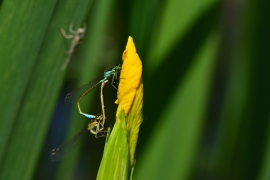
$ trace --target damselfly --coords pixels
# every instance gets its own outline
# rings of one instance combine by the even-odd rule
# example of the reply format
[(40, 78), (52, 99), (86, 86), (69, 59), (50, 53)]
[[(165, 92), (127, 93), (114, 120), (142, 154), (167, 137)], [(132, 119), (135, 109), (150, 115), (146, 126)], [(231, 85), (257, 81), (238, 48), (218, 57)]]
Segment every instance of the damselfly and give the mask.
[(108, 80), (112, 75), (112, 86), (115, 87), (113, 84), (114, 83), (114, 79), (117, 78), (117, 74), (120, 72), (121, 66), (118, 62), (116, 65), (105, 70), (103, 75), (84, 85), (78, 89), (68, 94), (67, 95), (65, 99), (65, 103), (68, 104), (75, 102), (77, 102), (78, 110), (80, 114), (88, 118), (92, 118), (92, 115), (87, 114), (82, 112), (79, 104), (82, 98), (95, 87), (101, 83), (101, 100), (103, 117), (103, 121), (99, 123), (101, 124), (101, 126), (100, 130), (101, 132), (104, 128), (105, 121), (106, 119), (104, 105), (103, 94), (102, 92), (105, 85), (108, 81)]
[[(92, 120), (88, 123), (88, 127), (84, 129), (72, 138), (59, 146), (59, 147), (53, 149), (51, 153), (51, 161), (55, 162), (56, 161), (57, 161), (67, 154), (72, 150), (79, 145), (79, 143), (84, 135), (85, 135), (87, 131), (91, 131), (89, 132), (96, 135), (98, 131), (99, 133), (102, 126), (103, 119), (103, 115), (95, 115), (97, 116), (93, 116)], [(106, 132), (105, 130), (104, 132)]]

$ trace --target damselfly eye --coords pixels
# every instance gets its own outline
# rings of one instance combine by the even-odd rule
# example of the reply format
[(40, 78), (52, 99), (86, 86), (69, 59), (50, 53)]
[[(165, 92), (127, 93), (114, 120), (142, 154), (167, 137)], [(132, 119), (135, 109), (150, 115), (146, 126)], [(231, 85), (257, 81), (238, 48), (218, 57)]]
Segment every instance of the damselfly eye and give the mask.
[(120, 65), (120, 63), (117, 63), (117, 65), (116, 63), (114, 67), (119, 67)]

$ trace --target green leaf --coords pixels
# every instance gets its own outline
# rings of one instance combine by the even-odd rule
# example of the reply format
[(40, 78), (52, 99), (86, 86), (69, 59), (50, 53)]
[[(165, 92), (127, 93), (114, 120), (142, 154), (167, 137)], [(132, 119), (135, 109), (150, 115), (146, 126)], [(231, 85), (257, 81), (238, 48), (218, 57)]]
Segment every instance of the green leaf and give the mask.
[[(0, 90), (1, 94), (0, 101), (2, 107), (0, 125), (1, 148), (0, 159), (1, 162), (0, 179), (31, 179), (34, 173), (49, 125), (51, 116), (53, 112), (64, 77), (66, 71), (61, 71), (60, 69), (66, 58), (66, 50), (61, 33), (59, 31), (59, 27), (67, 28), (71, 22), (82, 23), (82, 19), (85, 15), (88, 9), (89, 1), (82, 1), (78, 2), (68, 1), (39, 1), (27, 0), (22, 2), (8, 1), (4, 1), (1, 8), (0, 21), (1, 23), (0, 32), (5, 35), (1, 41), (0, 59), (1, 74), (0, 83), (6, 85)], [(81, 12), (74, 15), (70, 13), (78, 8), (80, 8)], [(49, 153), (45, 155), (49, 157)]]
[(109, 179), (112, 180), (118, 180), (122, 179), (125, 180), (129, 179), (130, 171), (129, 154), (129, 150), (127, 136), (127, 129), (125, 115), (123, 109), (119, 114), (111, 134), (108, 138), (106, 144), (101, 164), (99, 170), (97, 178), (99, 180)]
[[(32, 72), (38, 60), (39, 51), (41, 50), (44, 37), (50, 21), (50, 19), (53, 13), (53, 9), (56, 3), (52, 1), (50, 2), (42, 1), (38, 3), (32, 0), (29, 0), (15, 4), (11, 1), (3, 1), (1, 8), (0, 20), (1, 24), (0, 31), (2, 35), (0, 46), (0, 53), (1, 57), (0, 62), (1, 74), (0, 79), (0, 83), (4, 85), (0, 89), (0, 103), (1, 107), (0, 120), (0, 137), (1, 147), (5, 147), (9, 142), (9, 138), (13, 130), (13, 126), (17, 117), (21, 107), (25, 104), (23, 97), (27, 90), (27, 86), (31, 78)], [(2, 161), (5, 152), (5, 148), (0, 148), (0, 160)], [(47, 16), (42, 15), (46, 12)]]

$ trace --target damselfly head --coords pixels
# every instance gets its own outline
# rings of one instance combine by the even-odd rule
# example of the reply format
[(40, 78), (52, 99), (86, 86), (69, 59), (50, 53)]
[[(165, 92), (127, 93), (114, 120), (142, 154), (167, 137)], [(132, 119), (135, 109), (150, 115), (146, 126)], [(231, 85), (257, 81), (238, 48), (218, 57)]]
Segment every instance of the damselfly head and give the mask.
[(120, 68), (121, 66), (121, 64), (120, 63), (116, 63), (114, 66), (114, 68)]
[(105, 72), (106, 74), (106, 72), (110, 72), (114, 71), (119, 70), (121, 69), (121, 65), (122, 64), (119, 63), (115, 64), (115, 65), (111, 67), (106, 69)]
[(97, 114), (99, 115), (96, 115), (95, 121), (99, 121), (97, 122), (103, 121), (103, 115), (101, 114)]
[(114, 65), (113, 69), (116, 70), (120, 70), (121, 69), (121, 65), (122, 64), (118, 63)]

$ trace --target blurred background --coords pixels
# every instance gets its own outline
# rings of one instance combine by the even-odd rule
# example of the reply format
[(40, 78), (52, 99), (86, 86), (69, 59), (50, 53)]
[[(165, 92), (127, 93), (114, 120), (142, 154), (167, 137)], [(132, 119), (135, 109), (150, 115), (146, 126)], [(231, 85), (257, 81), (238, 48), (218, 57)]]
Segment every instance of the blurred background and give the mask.
[[(200, 180), (249, 179), (270, 180), (270, 126), (269, 122), (270, 96), (269, 72), (270, 62), (270, 40), (269, 9), (270, 1), (216, 0), (144, 0), (124, 1), (102, 0), (23, 0), (2, 0), (0, 6), (0, 157), (0, 179), (24, 180), (33, 179), (80, 180), (95, 179), (102, 156), (105, 138), (96, 138), (88, 132), (79, 146), (59, 161), (51, 162), (50, 158), (51, 150), (72, 137), (86, 127), (89, 120), (79, 115), (76, 104), (65, 105), (64, 101), (66, 94), (89, 82), (103, 73), (106, 68), (120, 62), (128, 37), (132, 36), (143, 65), (144, 97), (144, 120), (141, 127), (137, 146), (134, 179), (162, 179), (177, 180), (196, 179)], [(71, 41), (61, 36), (60, 27), (69, 34), (69, 26), (72, 22), (75, 29), (88, 25), (83, 40), (76, 48), (66, 70), (61, 71), (61, 67), (66, 60)], [(101, 114), (100, 89), (96, 88), (83, 99), (81, 105), (83, 112), (94, 114)], [(116, 90), (107, 84), (104, 93), (107, 117), (106, 126), (112, 126), (115, 120), (116, 104)]]

